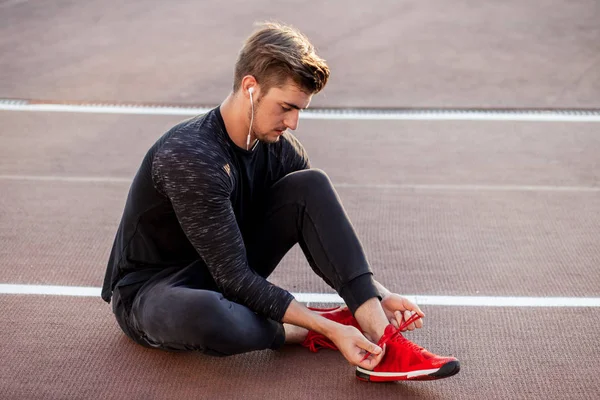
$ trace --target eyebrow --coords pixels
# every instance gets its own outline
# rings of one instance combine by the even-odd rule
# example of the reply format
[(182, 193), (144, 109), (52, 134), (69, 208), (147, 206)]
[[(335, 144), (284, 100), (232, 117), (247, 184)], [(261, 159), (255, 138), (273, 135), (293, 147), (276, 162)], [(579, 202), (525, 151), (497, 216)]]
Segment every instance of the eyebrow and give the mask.
[(297, 110), (302, 110), (304, 109), (294, 104), (286, 102), (282, 102), (289, 107), (293, 108)]

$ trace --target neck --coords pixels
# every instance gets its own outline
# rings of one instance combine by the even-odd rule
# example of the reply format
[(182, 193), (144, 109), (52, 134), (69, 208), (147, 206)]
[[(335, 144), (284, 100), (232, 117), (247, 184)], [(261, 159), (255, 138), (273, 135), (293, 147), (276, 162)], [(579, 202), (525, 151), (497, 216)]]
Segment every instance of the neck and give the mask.
[[(227, 132), (232, 141), (239, 147), (243, 149), (247, 149), (247, 139), (250, 121), (249, 122), (250, 102), (241, 96), (237, 96), (235, 93), (231, 93), (223, 102), (220, 107), (221, 114), (223, 118)], [(256, 140), (253, 134), (251, 134), (250, 149), (253, 146)]]

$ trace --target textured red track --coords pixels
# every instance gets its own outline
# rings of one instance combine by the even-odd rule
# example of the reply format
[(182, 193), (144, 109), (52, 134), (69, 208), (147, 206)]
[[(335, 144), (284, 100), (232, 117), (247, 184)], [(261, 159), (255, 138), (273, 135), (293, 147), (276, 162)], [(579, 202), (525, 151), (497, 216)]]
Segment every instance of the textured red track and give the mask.
[[(597, 64), (599, 6), (592, 0), (579, 2), (553, 1), (542, 10), (530, 2), (512, 1), (476, 6), (466, 2), (353, 2), (341, 13), (334, 3), (292, 8), (288, 2), (230, 4), (228, 11), (216, 2), (127, 2), (0, 2), (0, 97), (119, 101), (218, 103), (228, 92), (231, 64), (252, 20), (274, 17), (294, 23), (313, 37), (334, 69), (331, 84), (313, 103), (320, 106), (600, 107), (600, 77)], [(325, 169), (335, 183), (457, 185), (457, 189), (395, 189), (342, 187), (338, 191), (360, 235), (377, 276), (395, 290), (412, 294), (453, 295), (600, 296), (600, 200), (597, 192), (510, 191), (466, 190), (465, 185), (488, 185), (600, 187), (600, 136), (595, 123), (383, 122), (303, 121), (298, 134), (316, 166)], [(400, 398), (592, 398), (599, 393), (597, 332), (600, 328), (597, 309), (426, 307), (426, 328), (409, 337), (436, 352), (456, 355), (462, 362), (462, 372), (452, 379), (434, 382), (374, 385), (355, 381), (352, 370), (337, 352), (311, 354), (300, 348), (260, 352), (225, 359), (151, 351), (132, 344), (120, 332), (106, 303), (89, 298), (0, 295), (0, 397), (10, 399), (53, 398), (257, 398), (341, 399)], [(100, 286), (108, 252), (128, 190), (127, 182), (39, 181), (35, 176), (131, 178), (148, 146), (180, 117), (0, 112), (0, 283)], [(293, 250), (271, 280), (293, 291), (322, 292), (329, 290), (309, 270), (299, 251)]]

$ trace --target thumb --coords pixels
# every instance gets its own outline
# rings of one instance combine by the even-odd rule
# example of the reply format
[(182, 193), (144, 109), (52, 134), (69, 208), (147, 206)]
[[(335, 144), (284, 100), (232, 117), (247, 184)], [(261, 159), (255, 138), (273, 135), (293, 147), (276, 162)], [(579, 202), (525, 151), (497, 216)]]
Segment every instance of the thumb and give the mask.
[(359, 342), (358, 347), (372, 354), (379, 355), (382, 351), (381, 347), (371, 342), (363, 336)]

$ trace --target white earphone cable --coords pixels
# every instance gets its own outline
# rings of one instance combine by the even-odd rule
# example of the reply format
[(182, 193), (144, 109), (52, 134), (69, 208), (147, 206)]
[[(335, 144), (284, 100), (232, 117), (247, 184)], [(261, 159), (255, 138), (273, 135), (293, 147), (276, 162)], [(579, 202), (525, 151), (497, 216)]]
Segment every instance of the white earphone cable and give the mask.
[(248, 135), (247, 138), (247, 150), (249, 150), (250, 140), (251, 136), (251, 132), (253, 123), (254, 111), (252, 94), (253, 90), (251, 87), (249, 91), (251, 106), (251, 118)]

